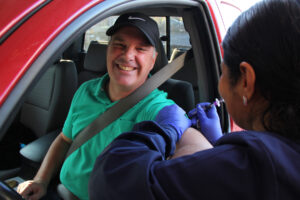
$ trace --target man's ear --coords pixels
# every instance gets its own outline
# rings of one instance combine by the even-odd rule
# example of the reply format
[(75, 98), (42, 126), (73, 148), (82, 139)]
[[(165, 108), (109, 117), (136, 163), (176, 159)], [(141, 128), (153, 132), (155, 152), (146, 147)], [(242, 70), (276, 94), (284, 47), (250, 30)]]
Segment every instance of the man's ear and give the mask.
[(240, 81), (241, 87), (241, 95), (245, 96), (249, 101), (253, 96), (255, 91), (256, 74), (252, 66), (252, 65), (246, 62), (241, 62), (240, 65), (241, 77)]
[(154, 67), (158, 54), (159, 53), (155, 50), (154, 49), (152, 57), (153, 59), (153, 64), (150, 70), (152, 70)]
[(153, 58), (156, 60), (158, 53), (155, 49), (153, 52)]

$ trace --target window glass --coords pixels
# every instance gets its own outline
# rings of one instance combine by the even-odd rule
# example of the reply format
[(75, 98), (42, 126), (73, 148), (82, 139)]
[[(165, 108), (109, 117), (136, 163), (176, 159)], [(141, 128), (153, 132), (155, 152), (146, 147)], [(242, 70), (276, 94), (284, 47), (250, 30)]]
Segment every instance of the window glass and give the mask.
[(184, 27), (183, 21), (181, 17), (170, 17), (170, 21), (171, 43), (171, 48), (175, 48), (188, 49), (191, 47), (189, 40), (189, 36)]
[(97, 41), (103, 44), (107, 44), (109, 40), (109, 36), (106, 35), (106, 31), (107, 31), (109, 27), (113, 25), (118, 16), (112, 16), (110, 17), (109, 17), (104, 20), (103, 20), (92, 27), (86, 31), (85, 36), (84, 46), (84, 50), (87, 50), (89, 45), (91, 41)]
[[(169, 52), (170, 52), (169, 60), (171, 60), (178, 56), (181, 53), (191, 48), (191, 46), (189, 36), (184, 27), (182, 17), (172, 17), (171, 15), (170, 20), (170, 36), (169, 34), (170, 40), (170, 48)], [(161, 38), (163, 36), (167, 36), (166, 28), (167, 26), (167, 18), (165, 17), (154, 17), (153, 19), (157, 22), (159, 29)], [(166, 41), (163, 40), (163, 44), (165, 48), (165, 51), (168, 52), (167, 47)]]

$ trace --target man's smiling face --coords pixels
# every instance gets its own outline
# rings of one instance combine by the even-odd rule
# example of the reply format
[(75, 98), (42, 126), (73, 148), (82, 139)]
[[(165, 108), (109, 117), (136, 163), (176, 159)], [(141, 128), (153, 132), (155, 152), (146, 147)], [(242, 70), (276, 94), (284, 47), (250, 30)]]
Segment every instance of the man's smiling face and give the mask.
[(154, 47), (151, 45), (143, 33), (138, 29), (134, 27), (128, 26), (119, 29), (112, 37), (110, 42), (108, 46), (107, 55), (107, 67), (110, 78), (110, 83), (115, 87), (121, 88), (125, 91), (129, 91), (134, 90), (144, 83), (150, 71), (153, 67), (156, 59), (157, 54)]

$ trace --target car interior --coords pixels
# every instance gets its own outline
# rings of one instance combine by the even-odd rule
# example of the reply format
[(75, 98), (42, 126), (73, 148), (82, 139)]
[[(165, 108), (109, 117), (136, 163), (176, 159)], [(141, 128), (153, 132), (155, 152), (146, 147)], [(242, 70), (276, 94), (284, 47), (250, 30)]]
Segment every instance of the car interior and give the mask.
[[(220, 69), (221, 54), (207, 7), (192, 3), (164, 4), (159, 5), (149, 3), (149, 5), (124, 6), (109, 12), (100, 13), (86, 24), (79, 27), (73, 38), (66, 42), (62, 48), (54, 54), (46, 65), (41, 67), (41, 72), (31, 84), (31, 88), (26, 94), (20, 106), (14, 110), (15, 116), (0, 143), (1, 160), (0, 175), (0, 180), (6, 182), (13, 188), (17, 187), (18, 182), (33, 178), (54, 138), (60, 133), (75, 91), (84, 82), (101, 76), (106, 73), (106, 51), (109, 38), (105, 36), (106, 29), (113, 24), (118, 15), (126, 12), (135, 11), (144, 13), (152, 17), (158, 22), (161, 38), (161, 42), (157, 50), (159, 55), (151, 74), (155, 73), (183, 53), (187, 52), (182, 70), (181, 69), (158, 88), (168, 93), (168, 97), (173, 100), (187, 112), (194, 108), (197, 102), (212, 101), (219, 97), (217, 86)], [(228, 117), (224, 106), (218, 110), (223, 128), (226, 131), (229, 127)]]

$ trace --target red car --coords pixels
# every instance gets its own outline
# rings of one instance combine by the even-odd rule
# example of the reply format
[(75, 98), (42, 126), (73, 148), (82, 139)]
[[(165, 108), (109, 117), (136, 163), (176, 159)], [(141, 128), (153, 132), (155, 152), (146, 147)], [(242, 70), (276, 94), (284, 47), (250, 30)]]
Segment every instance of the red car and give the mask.
[[(171, 1), (157, 0), (135, 0), (131, 1), (119, 0), (14, 0), (0, 0), (0, 91), (0, 153), (1, 157), (0, 176), (1, 181), (14, 185), (15, 181), (31, 178), (39, 167), (40, 163), (52, 140), (62, 128), (73, 94), (82, 82), (106, 73), (105, 50), (108, 40), (105, 32), (114, 22), (117, 16), (124, 12), (135, 11), (144, 13), (154, 18), (159, 25), (161, 38), (161, 47), (158, 51), (159, 55), (153, 73), (185, 51), (187, 54), (184, 67), (172, 77), (171, 82), (181, 81), (190, 84), (192, 89), (188, 95), (175, 91), (163, 84), (160, 89), (166, 90), (175, 101), (187, 111), (195, 106), (196, 102), (211, 101), (219, 97), (217, 86), (220, 73), (220, 65), (222, 56), (220, 44), (228, 25), (242, 10), (230, 1), (212, 0), (175, 0)], [(234, 129), (234, 125), (230, 121), (224, 105), (220, 107), (219, 112), (224, 132)], [(7, 195), (14, 195), (12, 191), (8, 194), (2, 190), (5, 185), (1, 184), (0, 197)], [(24, 148), (30, 144), (31, 148)], [(32, 147), (32, 143), (37, 145)]]

